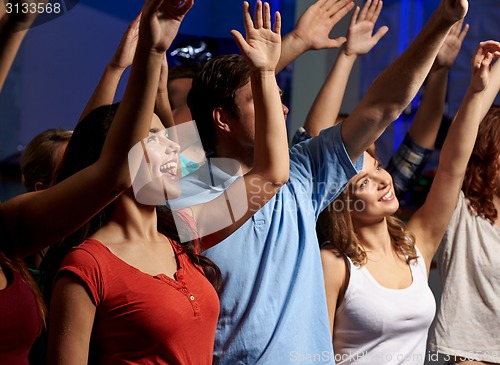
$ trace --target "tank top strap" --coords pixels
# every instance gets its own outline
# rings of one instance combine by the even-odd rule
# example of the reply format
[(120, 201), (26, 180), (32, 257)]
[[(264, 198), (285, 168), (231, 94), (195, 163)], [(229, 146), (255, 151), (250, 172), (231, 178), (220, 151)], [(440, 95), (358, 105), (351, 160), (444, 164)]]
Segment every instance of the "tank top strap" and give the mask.
[(349, 256), (344, 253), (340, 253), (343, 257), (346, 264), (346, 286), (342, 301), (337, 310), (338, 311), (342, 311), (349, 302), (352, 296), (355, 291), (357, 285), (359, 273), (359, 267), (355, 265)]

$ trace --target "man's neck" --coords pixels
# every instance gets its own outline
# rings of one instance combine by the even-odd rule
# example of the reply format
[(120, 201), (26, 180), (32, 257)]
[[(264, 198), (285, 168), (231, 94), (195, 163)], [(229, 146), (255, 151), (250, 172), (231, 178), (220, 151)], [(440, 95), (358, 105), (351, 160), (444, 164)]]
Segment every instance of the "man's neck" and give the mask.
[(244, 175), (253, 168), (253, 148), (245, 148), (241, 146), (232, 145), (224, 144), (218, 144), (216, 147), (216, 157), (221, 158), (229, 158), (235, 160), (241, 165), (241, 169)]

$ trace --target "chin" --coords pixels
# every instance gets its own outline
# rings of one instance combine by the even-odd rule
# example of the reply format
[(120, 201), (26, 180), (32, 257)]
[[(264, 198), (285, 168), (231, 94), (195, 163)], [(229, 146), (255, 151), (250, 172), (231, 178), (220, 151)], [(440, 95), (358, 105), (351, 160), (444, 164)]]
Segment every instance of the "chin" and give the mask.
[(163, 204), (165, 201), (172, 200), (179, 197), (181, 195), (181, 191), (178, 179), (173, 180), (164, 178), (162, 175), (156, 178), (145, 184), (139, 189), (134, 189), (134, 194), (137, 201), (142, 204), (147, 205), (156, 205)]

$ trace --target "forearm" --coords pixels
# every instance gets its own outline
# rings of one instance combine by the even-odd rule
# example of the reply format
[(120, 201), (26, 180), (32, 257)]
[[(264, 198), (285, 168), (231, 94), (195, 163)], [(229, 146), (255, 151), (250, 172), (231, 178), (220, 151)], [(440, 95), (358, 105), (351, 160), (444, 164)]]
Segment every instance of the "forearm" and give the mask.
[(352, 122), (344, 124), (342, 132), (344, 143), (351, 157), (355, 159), (361, 155), (382, 133), (389, 124), (396, 120), (411, 101), (424, 81), (445, 38), (453, 23), (449, 20), (442, 19), (436, 11), (416, 38), (410, 45), (373, 83), (349, 118)]
[(485, 91), (474, 91), (469, 87), (467, 90), (461, 105), (449, 130), (440, 155), (439, 169), (444, 172), (449, 176), (464, 176), (466, 167), (474, 145), (478, 129), (482, 118), (481, 113), (484, 101)]
[(289, 168), (289, 159), (286, 126), (279, 92), (274, 73), (269, 71), (262, 72), (258, 71), (251, 72), (251, 83), (255, 109), (255, 140), (253, 172), (261, 175), (265, 175), (267, 180), (274, 184), (280, 185), (288, 180)]
[(427, 78), (427, 82), (425, 87), (425, 91), (409, 131), (409, 135), (413, 142), (422, 147), (428, 149), (433, 149), (443, 116), (446, 98), (446, 94), (449, 70), (446, 68), (442, 68), (430, 72)]
[(157, 114), (163, 125), (167, 128), (173, 127), (175, 124), (169, 100), (167, 94), (160, 93), (156, 95), (155, 112)]
[(281, 49), (281, 53), (279, 61), (276, 68), (276, 74), (283, 70), (285, 67), (291, 63), (302, 54), (308, 51), (308, 47), (306, 43), (301, 39), (295, 35), (293, 31), (284, 36), (282, 40)]
[(117, 88), (124, 71), (124, 69), (116, 67), (111, 64), (108, 64), (94, 92), (88, 102), (80, 117), (79, 122), (92, 111), (98, 107), (105, 105), (108, 105), (113, 103)]
[(334, 125), (340, 109), (351, 71), (357, 58), (357, 55), (347, 55), (342, 48), (331, 71), (316, 98), (309, 112), (304, 125), (306, 132), (312, 136), (317, 136), (322, 130)]
[(144, 45), (139, 44), (134, 60), (125, 92), (107, 136), (99, 161), (100, 169), (106, 174), (108, 169), (112, 170), (115, 181), (120, 184), (130, 184), (127, 156), (130, 149), (139, 141), (147, 136), (150, 126), (153, 113), (162, 59), (163, 55)]

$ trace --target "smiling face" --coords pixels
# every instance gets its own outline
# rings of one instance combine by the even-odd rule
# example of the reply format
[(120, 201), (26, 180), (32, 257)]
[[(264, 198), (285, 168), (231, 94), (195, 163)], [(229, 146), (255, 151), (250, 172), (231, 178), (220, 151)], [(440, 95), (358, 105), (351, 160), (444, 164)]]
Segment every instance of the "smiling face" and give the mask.
[(179, 184), (180, 169), (179, 158), (180, 145), (169, 138), (168, 131), (161, 123), (158, 117), (154, 114), (149, 136), (143, 140), (144, 152), (146, 160), (150, 167), (151, 177), (153, 183), (161, 184), (165, 196), (164, 199), (173, 199), (179, 196), (181, 192)]
[(365, 152), (364, 157), (364, 166), (361, 172), (354, 176), (349, 183), (350, 198), (352, 205), (352, 218), (357, 221), (366, 223), (377, 222), (395, 213), (399, 207), (399, 203), (395, 195), (391, 176), (372, 156)]

